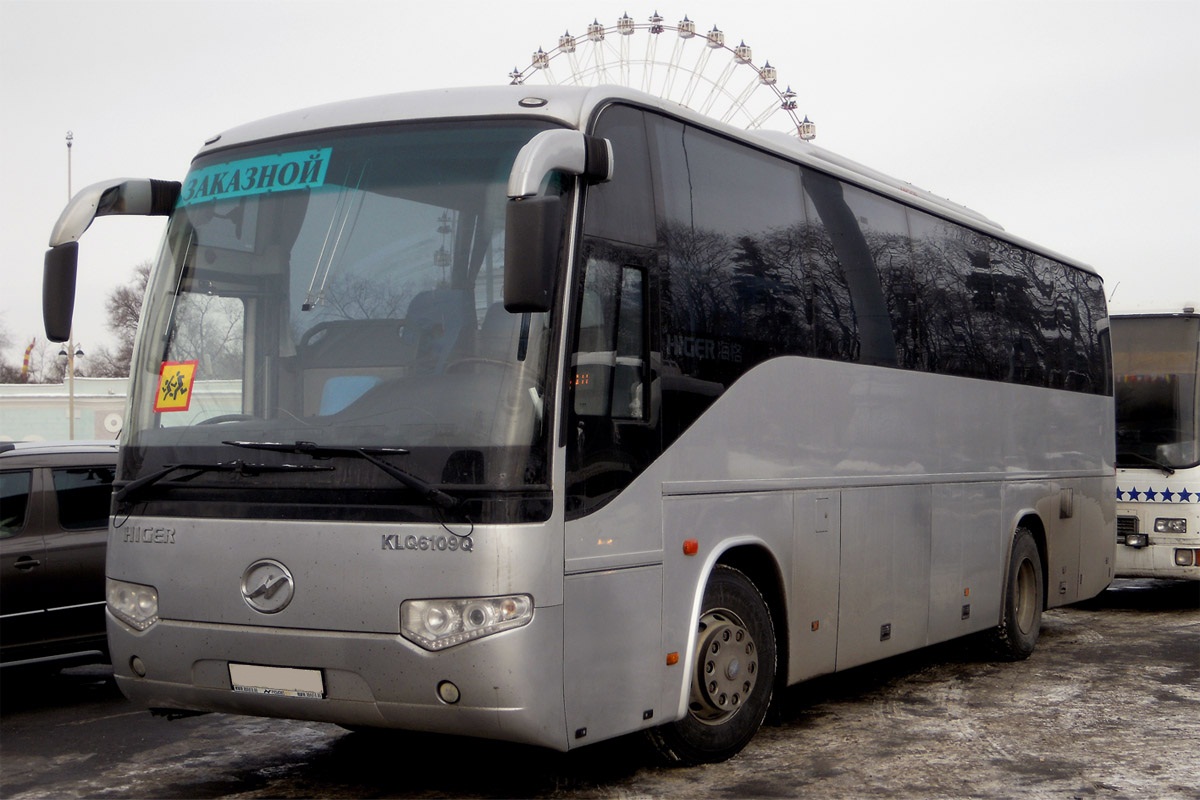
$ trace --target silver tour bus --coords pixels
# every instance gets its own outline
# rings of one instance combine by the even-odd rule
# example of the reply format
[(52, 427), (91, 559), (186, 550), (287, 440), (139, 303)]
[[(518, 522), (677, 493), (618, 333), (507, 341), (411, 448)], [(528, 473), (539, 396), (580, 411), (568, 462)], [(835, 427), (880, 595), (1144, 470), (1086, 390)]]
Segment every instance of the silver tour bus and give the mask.
[(1173, 309), (1128, 309), (1111, 315), (1116, 410), (1117, 508), (1117, 534), (1116, 573), (1118, 577), (1187, 579), (1200, 581), (1200, 340), (1200, 314), (1195, 303), (1181, 303)]
[(747, 133), (625, 88), (511, 87), (414, 93), (346, 102), (274, 117), (223, 133), (204, 144), (182, 183), (123, 178), (87, 187), (72, 200), (53, 231), (44, 277), (48, 337), (68, 336), (80, 233), (100, 214), (164, 214), (169, 220), (144, 301), (119, 466), (107, 563), (109, 641), (118, 686), (135, 702), (164, 713), (214, 711), (478, 736), (565, 750), (643, 730), (668, 759), (711, 762), (736, 754), (759, 728), (774, 692), (804, 680), (972, 633), (988, 637), (1000, 658), (1025, 658), (1036, 644), (1043, 610), (1097, 595), (1113, 578), (1115, 499), (1111, 362), (1102, 281), (1091, 269), (1011, 236), (982, 216), (783, 134)]

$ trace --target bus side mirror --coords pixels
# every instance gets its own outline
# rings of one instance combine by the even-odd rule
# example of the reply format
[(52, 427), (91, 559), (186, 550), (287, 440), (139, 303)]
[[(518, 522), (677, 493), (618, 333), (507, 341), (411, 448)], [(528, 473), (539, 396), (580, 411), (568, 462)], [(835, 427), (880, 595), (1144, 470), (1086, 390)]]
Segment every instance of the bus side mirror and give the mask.
[(612, 179), (612, 144), (607, 140), (564, 129), (541, 131), (520, 149), (516, 157), (509, 178), (505, 228), (504, 299), (506, 311), (517, 313), (548, 311), (551, 306), (558, 263), (564, 208), (560, 197), (540, 195), (545, 180), (553, 173), (576, 176), (592, 184)]
[(78, 242), (67, 242), (50, 248), (45, 255), (43, 279), (43, 319), (47, 338), (52, 342), (66, 342), (70, 337), (76, 288), (78, 246)]
[(509, 201), (506, 214), (503, 301), (507, 311), (515, 313), (548, 311), (552, 303), (561, 237), (563, 206), (562, 199), (554, 195)]
[(70, 335), (76, 286), (78, 255), (78, 240), (97, 216), (114, 215), (166, 216), (171, 213), (180, 195), (181, 184), (177, 182), (147, 179), (119, 178), (93, 184), (81, 190), (70, 200), (53, 228), (44, 262), (43, 285), (43, 319), (48, 340), (59, 342), (67, 341)]

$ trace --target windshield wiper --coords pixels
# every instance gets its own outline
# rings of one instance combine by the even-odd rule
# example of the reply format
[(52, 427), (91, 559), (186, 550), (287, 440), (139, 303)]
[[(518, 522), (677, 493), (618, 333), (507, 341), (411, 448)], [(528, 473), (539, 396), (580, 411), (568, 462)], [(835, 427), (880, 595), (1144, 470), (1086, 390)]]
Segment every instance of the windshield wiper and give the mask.
[(199, 463), (193, 464), (184, 463), (167, 465), (157, 471), (128, 482), (115, 492), (114, 499), (119, 503), (127, 503), (134, 494), (157, 483), (176, 471), (186, 471), (193, 472), (187, 478), (195, 477), (206, 472), (230, 472), (250, 476), (271, 472), (318, 471), (331, 471), (335, 468), (330, 466), (298, 465), (287, 464), (273, 465), (247, 463), (239, 459), (231, 462), (222, 462), (210, 464)]
[(321, 445), (306, 441), (286, 443), (238, 441), (225, 441), (224, 444), (244, 448), (296, 454), (306, 454), (318, 459), (337, 457), (359, 458), (367, 461), (415, 492), (429, 503), (441, 509), (450, 510), (459, 506), (462, 501), (437, 488), (424, 480), (377, 457), (388, 455), (407, 455), (410, 451), (404, 448), (388, 447), (348, 447)]
[(1157, 460), (1141, 454), (1132, 452), (1118, 452), (1117, 457), (1118, 465), (1125, 459), (1132, 459), (1142, 463), (1151, 465), (1161, 470), (1165, 475), (1169, 476), (1174, 474), (1176, 470), (1172, 467)]

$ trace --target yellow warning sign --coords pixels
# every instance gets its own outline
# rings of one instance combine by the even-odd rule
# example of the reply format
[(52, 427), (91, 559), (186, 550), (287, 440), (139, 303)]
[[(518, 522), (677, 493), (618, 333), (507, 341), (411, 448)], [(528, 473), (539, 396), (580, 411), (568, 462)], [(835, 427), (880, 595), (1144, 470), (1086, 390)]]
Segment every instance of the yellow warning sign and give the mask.
[(160, 371), (159, 385), (154, 407), (155, 412), (187, 411), (190, 404), (194, 379), (198, 361), (193, 360), (178, 362), (163, 362)]

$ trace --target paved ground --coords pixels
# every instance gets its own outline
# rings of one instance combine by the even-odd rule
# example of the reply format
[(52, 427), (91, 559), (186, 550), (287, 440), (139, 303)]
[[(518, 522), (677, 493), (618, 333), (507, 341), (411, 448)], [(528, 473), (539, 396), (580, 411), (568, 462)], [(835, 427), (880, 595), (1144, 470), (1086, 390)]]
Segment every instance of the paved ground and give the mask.
[(402, 735), (384, 738), (348, 733), (329, 725), (215, 715), (173, 722), (153, 718), (125, 702), (102, 667), (78, 668), (52, 678), (0, 675), (0, 796), (9, 800), (32, 798), (499, 797), (604, 798), (746, 797), (885, 798), (1200, 798), (1196, 767), (1200, 737), (1200, 584), (1119, 581), (1094, 602), (1048, 613), (1038, 651), (1026, 662), (1000, 665), (977, 659), (953, 643), (805, 684), (783, 697), (778, 716), (735, 760), (688, 770), (657, 767), (634, 739), (604, 743), (566, 755), (502, 744), (441, 737)]

